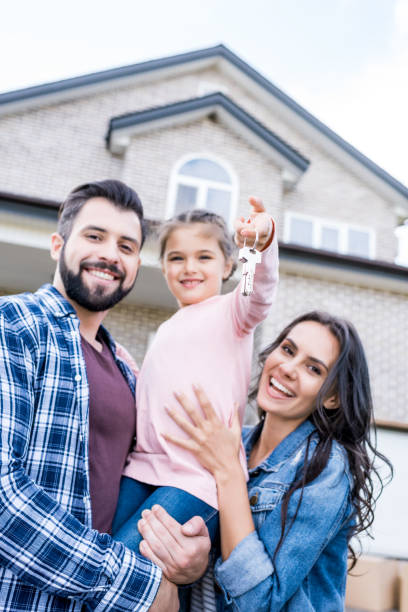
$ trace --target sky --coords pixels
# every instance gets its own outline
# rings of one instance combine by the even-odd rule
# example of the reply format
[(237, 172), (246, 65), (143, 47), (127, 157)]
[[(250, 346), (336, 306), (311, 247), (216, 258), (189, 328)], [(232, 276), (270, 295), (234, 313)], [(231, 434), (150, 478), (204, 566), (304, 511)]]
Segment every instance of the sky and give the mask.
[(408, 169), (406, 149), (408, 140), (408, 0), (114, 0), (0, 0), (0, 92), (12, 90), (211, 46), (223, 43), (341, 136), (408, 187)]

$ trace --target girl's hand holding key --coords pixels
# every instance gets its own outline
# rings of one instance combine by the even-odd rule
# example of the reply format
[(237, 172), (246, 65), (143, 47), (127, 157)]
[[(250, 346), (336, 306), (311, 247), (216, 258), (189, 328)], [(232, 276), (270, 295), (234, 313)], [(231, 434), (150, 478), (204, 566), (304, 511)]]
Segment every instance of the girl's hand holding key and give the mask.
[(255, 240), (258, 232), (258, 241), (256, 247), (258, 251), (262, 251), (273, 239), (275, 228), (274, 222), (270, 215), (266, 212), (262, 202), (258, 197), (251, 196), (249, 200), (252, 210), (248, 218), (241, 217), (235, 221), (235, 234), (234, 238), (235, 242), (239, 248), (243, 248), (245, 240), (247, 246), (251, 247)]

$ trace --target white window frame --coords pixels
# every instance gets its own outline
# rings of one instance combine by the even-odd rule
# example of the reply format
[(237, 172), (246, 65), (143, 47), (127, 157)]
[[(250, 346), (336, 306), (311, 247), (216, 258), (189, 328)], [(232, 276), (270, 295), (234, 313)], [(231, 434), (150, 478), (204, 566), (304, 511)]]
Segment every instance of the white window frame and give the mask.
[(374, 259), (376, 246), (375, 241), (375, 231), (369, 227), (341, 222), (331, 219), (313, 216), (295, 212), (286, 212), (284, 226), (284, 242), (290, 243), (290, 232), (292, 219), (297, 219), (312, 222), (312, 245), (303, 245), (322, 250), (321, 239), (322, 227), (337, 230), (339, 234), (339, 246), (338, 251), (330, 250), (330, 252), (347, 255), (351, 255), (348, 250), (348, 234), (349, 230), (359, 231), (368, 234), (369, 242), (369, 252), (367, 256), (368, 259)]
[[(225, 191), (231, 194), (231, 203), (228, 224), (231, 227), (236, 216), (239, 184), (238, 186), (238, 178), (232, 166), (226, 161), (208, 152), (197, 152), (182, 156), (174, 165), (171, 171), (167, 198), (166, 211), (166, 218), (172, 217), (175, 213), (175, 201), (178, 185), (195, 186), (198, 190), (197, 199), (195, 208), (206, 208), (205, 204), (207, 196), (207, 192), (209, 188), (214, 188), (218, 190)], [(190, 176), (179, 175), (180, 168), (187, 162), (198, 158), (203, 159), (207, 159), (221, 166), (229, 175), (231, 182), (229, 185), (221, 182)]]
[(395, 264), (403, 266), (408, 267), (408, 218), (403, 224), (397, 227), (394, 231), (398, 241), (398, 253), (395, 259)]

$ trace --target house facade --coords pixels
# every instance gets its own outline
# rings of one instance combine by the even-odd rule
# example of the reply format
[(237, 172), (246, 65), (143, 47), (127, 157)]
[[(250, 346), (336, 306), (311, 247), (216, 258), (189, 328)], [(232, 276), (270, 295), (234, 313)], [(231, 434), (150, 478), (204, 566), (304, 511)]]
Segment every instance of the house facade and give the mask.
[[(2, 294), (33, 290), (51, 278), (53, 267), (48, 254), (49, 234), (55, 230), (57, 206), (74, 186), (93, 180), (117, 178), (134, 187), (141, 197), (151, 227), (175, 213), (192, 206), (207, 207), (224, 215), (228, 222), (248, 212), (247, 197), (252, 194), (261, 197), (276, 220), (281, 254), (281, 281), (276, 305), (256, 336), (257, 347), (267, 344), (292, 317), (312, 309), (324, 309), (351, 319), (359, 330), (368, 354), (378, 423), (387, 427), (408, 428), (408, 315), (408, 255), (399, 244), (395, 229), (408, 215), (408, 188), (377, 166), (223, 45), (30, 88), (0, 95), (0, 290)], [(176, 307), (160, 274), (154, 231), (143, 251), (143, 265), (134, 291), (107, 317), (107, 326), (141, 363), (150, 338), (159, 324), (173, 313)]]

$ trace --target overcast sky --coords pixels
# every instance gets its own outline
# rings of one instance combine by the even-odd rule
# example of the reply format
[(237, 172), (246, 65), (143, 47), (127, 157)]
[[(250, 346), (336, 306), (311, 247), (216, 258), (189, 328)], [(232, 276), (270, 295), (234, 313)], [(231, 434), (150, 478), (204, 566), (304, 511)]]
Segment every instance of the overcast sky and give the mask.
[(408, 186), (407, 142), (408, 135), (408, 0), (0, 0), (0, 92), (70, 77), (223, 43), (353, 145)]

